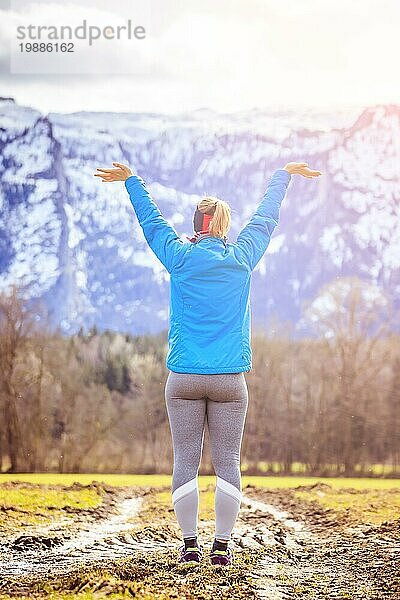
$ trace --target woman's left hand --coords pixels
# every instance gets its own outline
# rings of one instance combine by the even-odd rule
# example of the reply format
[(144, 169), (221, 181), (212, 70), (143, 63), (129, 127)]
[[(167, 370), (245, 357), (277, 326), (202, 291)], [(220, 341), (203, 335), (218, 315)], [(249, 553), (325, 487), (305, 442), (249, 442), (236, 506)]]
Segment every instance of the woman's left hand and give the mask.
[(106, 169), (96, 168), (101, 173), (95, 173), (94, 176), (101, 177), (103, 182), (126, 181), (129, 177), (133, 175), (131, 170), (128, 166), (115, 162), (111, 163), (117, 168), (111, 169)]
[(314, 178), (319, 176), (322, 174), (320, 171), (311, 169), (307, 163), (303, 163), (291, 162), (287, 163), (283, 169), (287, 171), (292, 175), (297, 174), (307, 178)]

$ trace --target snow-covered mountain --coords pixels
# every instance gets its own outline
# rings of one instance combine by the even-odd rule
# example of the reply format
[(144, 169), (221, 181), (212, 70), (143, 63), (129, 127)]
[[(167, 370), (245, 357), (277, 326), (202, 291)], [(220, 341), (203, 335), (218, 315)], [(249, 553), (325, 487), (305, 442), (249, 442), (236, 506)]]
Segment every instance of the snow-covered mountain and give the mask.
[(400, 290), (400, 106), (375, 106), (357, 115), (348, 113), (275, 113), (258, 111), (223, 115), (204, 109), (182, 115), (90, 113), (44, 115), (33, 109), (19, 106), (11, 99), (0, 100), (0, 289), (16, 281), (24, 283), (31, 298), (41, 298), (49, 309), (54, 323), (67, 333), (89, 325), (138, 333), (155, 332), (168, 326), (169, 275), (148, 248), (123, 184), (103, 184), (93, 176), (95, 169), (116, 161), (128, 163), (145, 179), (162, 212), (183, 238), (191, 233), (194, 206), (204, 192), (226, 199), (232, 206), (232, 227), (228, 238), (232, 241), (255, 209), (273, 171), (291, 160), (304, 160), (324, 173), (317, 181), (294, 176), (281, 209), (281, 218), (267, 251), (253, 275), (252, 294), (253, 326), (263, 328), (272, 314), (298, 325), (303, 301), (313, 298), (322, 285), (340, 275), (357, 275), (384, 288), (396, 299)]

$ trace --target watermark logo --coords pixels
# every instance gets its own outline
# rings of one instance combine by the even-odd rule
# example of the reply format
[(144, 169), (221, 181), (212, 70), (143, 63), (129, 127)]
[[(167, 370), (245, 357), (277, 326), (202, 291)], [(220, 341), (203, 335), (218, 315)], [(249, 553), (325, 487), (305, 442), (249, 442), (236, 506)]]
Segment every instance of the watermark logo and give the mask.
[(140, 0), (120, 0), (113, 5), (109, 0), (90, 0), (82, 1), (74, 0), (65, 4), (62, 0), (10, 0), (10, 73), (17, 74), (131, 74), (149, 73), (151, 69), (151, 3)]
[(135, 38), (139, 40), (145, 39), (146, 35), (145, 27), (140, 25), (133, 28), (131, 19), (128, 20), (126, 25), (116, 25), (118, 26), (107, 25), (103, 27), (88, 24), (85, 18), (82, 24), (74, 28), (68, 25), (54, 26), (56, 25), (21, 25), (17, 27), (17, 40), (24, 40), (19, 44), (19, 47), (38, 41), (56, 45), (60, 41), (69, 41), (86, 40), (91, 47), (94, 42), (102, 39), (106, 40), (123, 39), (131, 40)]

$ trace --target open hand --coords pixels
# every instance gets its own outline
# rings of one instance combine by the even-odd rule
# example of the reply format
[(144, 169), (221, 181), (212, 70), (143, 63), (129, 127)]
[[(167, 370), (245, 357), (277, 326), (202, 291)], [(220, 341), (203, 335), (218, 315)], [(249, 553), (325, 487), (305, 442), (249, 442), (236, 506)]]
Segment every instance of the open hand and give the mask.
[(296, 174), (302, 175), (303, 177), (310, 178), (314, 178), (322, 174), (319, 170), (312, 170), (308, 165), (308, 163), (302, 163), (290, 162), (285, 165), (284, 169), (288, 171), (291, 175)]
[(103, 182), (125, 181), (133, 174), (131, 170), (128, 166), (115, 162), (113, 162), (112, 164), (117, 168), (111, 169), (106, 169), (96, 168), (101, 173), (95, 173), (94, 176), (101, 177)]

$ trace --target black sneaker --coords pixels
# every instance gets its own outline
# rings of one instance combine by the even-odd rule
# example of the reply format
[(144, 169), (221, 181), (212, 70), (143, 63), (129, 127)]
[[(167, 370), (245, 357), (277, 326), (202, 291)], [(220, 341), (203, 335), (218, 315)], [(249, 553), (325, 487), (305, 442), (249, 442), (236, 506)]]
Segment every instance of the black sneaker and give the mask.
[(185, 543), (179, 547), (180, 555), (179, 559), (179, 563), (183, 563), (194, 566), (199, 565), (203, 554), (202, 547), (195, 543), (194, 544), (185, 546)]
[(212, 549), (210, 553), (210, 560), (212, 565), (217, 566), (221, 566), (226, 567), (231, 565), (233, 561), (233, 551), (229, 547), (228, 543), (214, 541)]

